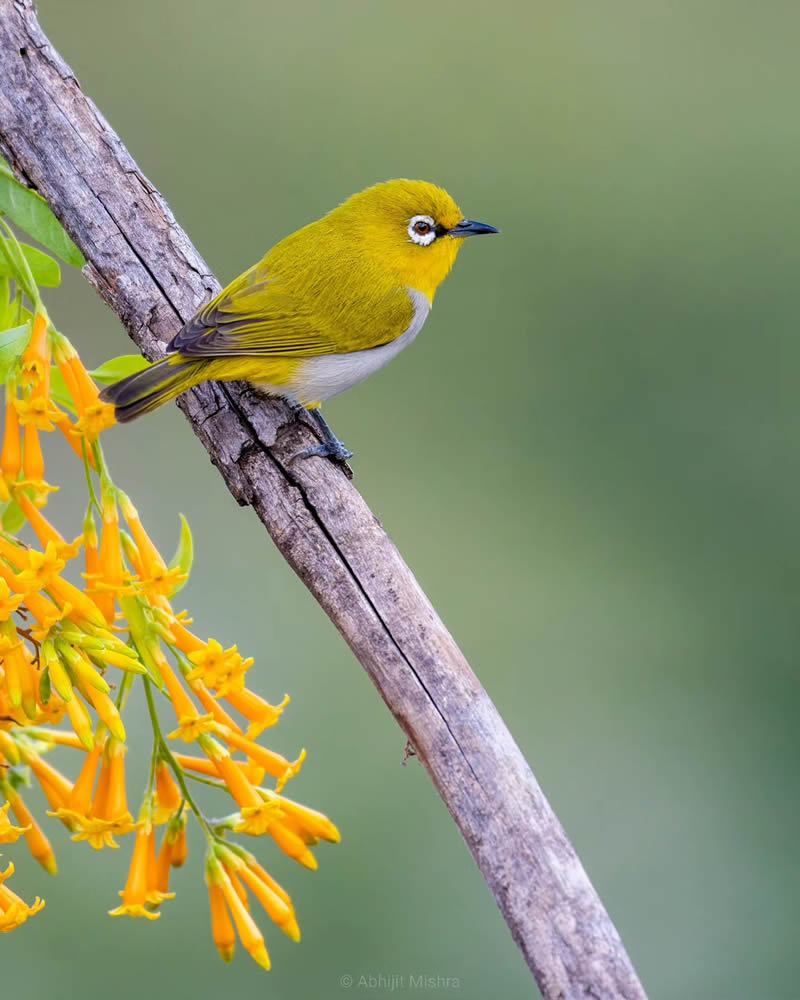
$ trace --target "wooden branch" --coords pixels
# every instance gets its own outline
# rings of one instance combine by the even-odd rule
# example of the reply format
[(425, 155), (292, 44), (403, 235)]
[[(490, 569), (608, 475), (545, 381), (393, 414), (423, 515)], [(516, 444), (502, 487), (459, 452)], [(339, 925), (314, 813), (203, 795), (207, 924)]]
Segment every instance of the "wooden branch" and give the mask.
[[(242, 384), (208, 384), (186, 394), (179, 403), (237, 501), (252, 506), (279, 549), (341, 632), (412, 744), (458, 826), (546, 1000), (579, 998), (641, 1000), (645, 995), (617, 933), (562, 828), (497, 711), (386, 533), (342, 471), (326, 460), (291, 461), (291, 457), (314, 441), (310, 427), (296, 421), (281, 400), (266, 401)], [(157, 357), (178, 327), (220, 287), (157, 191), (148, 181), (41, 30), (31, 0), (0, 0), (0, 149), (21, 179), (42, 193), (86, 257), (85, 275), (123, 322), (134, 341), (150, 359)]]

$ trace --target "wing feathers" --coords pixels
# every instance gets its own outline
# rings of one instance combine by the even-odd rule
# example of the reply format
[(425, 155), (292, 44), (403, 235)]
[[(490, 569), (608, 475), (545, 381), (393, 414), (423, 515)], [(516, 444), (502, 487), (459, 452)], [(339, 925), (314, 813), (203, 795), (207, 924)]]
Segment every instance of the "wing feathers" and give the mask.
[(414, 319), (414, 307), (407, 290), (382, 273), (364, 275), (346, 267), (338, 272), (338, 282), (323, 267), (312, 273), (310, 283), (298, 282), (299, 271), (287, 270), (287, 279), (271, 273), (265, 260), (246, 272), (199, 310), (169, 344), (168, 350), (189, 358), (240, 356), (308, 357), (346, 353), (378, 346), (398, 338)]
[(304, 356), (336, 353), (336, 344), (322, 332), (319, 322), (306, 310), (275, 280), (264, 274), (262, 266), (256, 265), (220, 293), (199, 311), (171, 341), (168, 350), (189, 357), (212, 357), (242, 355), (265, 356), (269, 355)]

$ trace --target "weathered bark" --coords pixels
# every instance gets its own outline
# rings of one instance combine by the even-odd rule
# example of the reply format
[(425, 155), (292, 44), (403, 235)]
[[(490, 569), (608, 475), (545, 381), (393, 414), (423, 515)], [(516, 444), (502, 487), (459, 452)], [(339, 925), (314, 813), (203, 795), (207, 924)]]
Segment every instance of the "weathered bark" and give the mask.
[[(266, 401), (243, 385), (205, 385), (186, 394), (179, 403), (237, 501), (253, 507), (279, 549), (329, 615), (377, 687), (429, 773), (469, 847), (546, 998), (644, 998), (644, 993), (616, 932), (562, 828), (497, 711), (386, 533), (342, 471), (326, 460), (291, 461), (291, 456), (315, 441), (308, 425), (297, 422), (282, 401)], [(156, 358), (184, 320), (220, 286), (156, 190), (148, 181), (41, 30), (31, 0), (0, 0), (0, 149), (20, 178), (43, 194), (88, 261), (84, 272), (148, 358)]]

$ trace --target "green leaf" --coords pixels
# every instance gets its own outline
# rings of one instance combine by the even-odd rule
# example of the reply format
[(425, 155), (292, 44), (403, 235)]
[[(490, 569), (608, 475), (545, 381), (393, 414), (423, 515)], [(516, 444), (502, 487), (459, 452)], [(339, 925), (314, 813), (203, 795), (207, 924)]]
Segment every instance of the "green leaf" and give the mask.
[(60, 371), (56, 365), (51, 366), (50, 381), (50, 394), (59, 404), (73, 414), (77, 416), (77, 409), (64, 379)]
[(16, 535), (28, 519), (22, 510), (16, 502), (10, 501), (4, 507), (2, 513), (2, 527), (5, 532), (12, 535)]
[(110, 384), (149, 367), (149, 362), (140, 355), (125, 355), (110, 359), (99, 367), (89, 372), (94, 379), (106, 384)]
[(193, 541), (191, 531), (187, 520), (184, 515), (180, 513), (181, 525), (181, 532), (177, 549), (169, 565), (169, 570), (178, 569), (187, 576), (184, 580), (176, 584), (170, 592), (169, 597), (173, 597), (183, 589), (190, 573), (193, 561)]
[(7, 214), (14, 223), (49, 249), (67, 263), (80, 269), (85, 263), (83, 256), (55, 217), (46, 201), (37, 193), (22, 185), (4, 163), (0, 173), (0, 212)]
[(0, 383), (5, 381), (12, 367), (23, 352), (30, 338), (30, 324), (26, 324), (0, 332)]
[[(33, 277), (37, 285), (45, 287), (57, 287), (60, 283), (61, 277), (60, 268), (56, 260), (39, 250), (26, 244), (19, 244), (21, 250), (28, 263)], [(10, 266), (6, 255), (0, 255), (0, 278), (16, 278), (16, 274)]]
[(10, 282), (8, 278), (0, 277), (0, 331), (11, 324), (11, 299)]
[(5, 239), (0, 240), (0, 253), (10, 274), (14, 278), (19, 290), (23, 291), (34, 305), (38, 311), (41, 307), (39, 292), (26, 257), (23, 253), (22, 248), (13, 231), (8, 225), (4, 218), (0, 217), (0, 228), (6, 235)]

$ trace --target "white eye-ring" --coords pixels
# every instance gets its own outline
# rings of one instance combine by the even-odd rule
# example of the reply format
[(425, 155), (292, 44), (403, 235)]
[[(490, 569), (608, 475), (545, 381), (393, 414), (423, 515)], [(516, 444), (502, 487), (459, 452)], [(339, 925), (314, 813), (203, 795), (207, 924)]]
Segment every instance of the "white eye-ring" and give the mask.
[(429, 246), (437, 237), (435, 220), (428, 215), (415, 215), (409, 222), (407, 232), (413, 242), (422, 246)]

